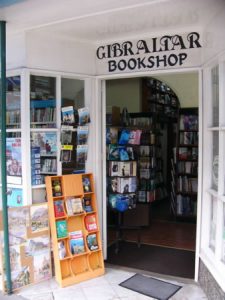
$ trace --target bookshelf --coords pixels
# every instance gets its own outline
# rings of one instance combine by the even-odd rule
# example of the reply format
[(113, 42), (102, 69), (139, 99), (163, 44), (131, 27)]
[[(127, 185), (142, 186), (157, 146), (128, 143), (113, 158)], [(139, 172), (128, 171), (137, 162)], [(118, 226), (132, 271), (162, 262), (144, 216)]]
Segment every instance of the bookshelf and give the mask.
[(142, 78), (142, 112), (149, 112), (153, 113), (159, 117), (157, 118), (161, 118), (160, 122), (165, 122), (173, 119), (176, 121), (178, 116), (179, 104), (179, 100), (173, 90), (164, 83), (154, 78)]
[(176, 157), (176, 175), (175, 173), (176, 183), (176, 205), (175, 214), (177, 218), (191, 219), (195, 220), (196, 216), (197, 198), (198, 176), (198, 108), (184, 108), (180, 110), (179, 122)]
[(97, 204), (94, 189), (94, 182), (92, 173), (79, 174), (56, 176), (49, 176), (45, 177), (46, 183), (51, 233), (52, 237), (56, 279), (60, 286), (63, 287), (96, 277), (104, 274), (104, 266), (102, 250), (100, 230), (98, 220)]

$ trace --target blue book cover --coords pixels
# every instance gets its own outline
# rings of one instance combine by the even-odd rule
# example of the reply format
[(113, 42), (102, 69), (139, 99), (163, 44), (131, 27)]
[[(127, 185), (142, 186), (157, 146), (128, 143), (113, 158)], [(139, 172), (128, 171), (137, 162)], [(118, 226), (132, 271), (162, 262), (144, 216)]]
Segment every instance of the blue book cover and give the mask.
[(8, 191), (7, 198), (7, 203), (8, 207), (14, 207), (23, 206), (23, 190), (18, 188), (12, 188)]

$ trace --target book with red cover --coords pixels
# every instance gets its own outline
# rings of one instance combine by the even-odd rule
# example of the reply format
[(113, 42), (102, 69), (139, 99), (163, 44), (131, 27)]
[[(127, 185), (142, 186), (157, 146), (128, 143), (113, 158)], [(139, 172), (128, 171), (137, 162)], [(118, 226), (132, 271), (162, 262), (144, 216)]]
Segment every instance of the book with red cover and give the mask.
[(54, 201), (54, 207), (55, 217), (61, 217), (65, 216), (63, 201), (61, 200), (56, 200), (58, 201)]
[(89, 231), (96, 231), (97, 229), (97, 223), (95, 214), (90, 214), (92, 215), (88, 215), (85, 217), (85, 221), (86, 229)]

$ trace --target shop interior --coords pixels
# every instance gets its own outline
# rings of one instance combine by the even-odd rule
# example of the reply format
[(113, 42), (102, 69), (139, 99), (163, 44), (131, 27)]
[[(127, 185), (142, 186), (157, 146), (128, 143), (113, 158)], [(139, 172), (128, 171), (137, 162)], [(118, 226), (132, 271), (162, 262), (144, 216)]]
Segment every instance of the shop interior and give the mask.
[(106, 128), (107, 220), (107, 238), (108, 242), (107, 263), (168, 275), (194, 279), (197, 206), (198, 174), (198, 112), (199, 100), (197, 72), (189, 72), (176, 74), (176, 73), (146, 77), (106, 80)]

